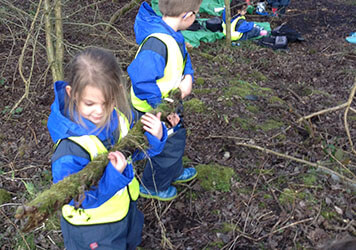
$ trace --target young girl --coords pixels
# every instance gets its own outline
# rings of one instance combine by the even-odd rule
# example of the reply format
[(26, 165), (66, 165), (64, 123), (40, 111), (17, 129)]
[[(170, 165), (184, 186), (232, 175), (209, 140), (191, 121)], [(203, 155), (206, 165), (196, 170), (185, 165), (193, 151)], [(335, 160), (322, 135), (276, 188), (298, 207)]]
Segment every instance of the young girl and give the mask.
[[(52, 168), (53, 182), (56, 183), (66, 177), (81, 170), (98, 154), (105, 153), (126, 134), (133, 125), (133, 114), (127, 98), (125, 82), (121, 71), (114, 55), (101, 49), (90, 48), (85, 50), (74, 58), (71, 65), (71, 75), (69, 82), (59, 81), (54, 84), (55, 100), (51, 107), (51, 112), (48, 122), (48, 129), (53, 140), (56, 144), (56, 148), (52, 158)], [(143, 221), (143, 214), (135, 207), (139, 192), (139, 185), (134, 175), (133, 168), (120, 151), (108, 153), (109, 162), (98, 184), (86, 191), (78, 209), (74, 200), (62, 207), (61, 226), (66, 249), (134, 249), (140, 244)], [(160, 122), (160, 115), (145, 114), (141, 119), (144, 125), (145, 133), (150, 145), (151, 156), (161, 153), (167, 137), (166, 127)], [(141, 156), (145, 154), (137, 154)]]

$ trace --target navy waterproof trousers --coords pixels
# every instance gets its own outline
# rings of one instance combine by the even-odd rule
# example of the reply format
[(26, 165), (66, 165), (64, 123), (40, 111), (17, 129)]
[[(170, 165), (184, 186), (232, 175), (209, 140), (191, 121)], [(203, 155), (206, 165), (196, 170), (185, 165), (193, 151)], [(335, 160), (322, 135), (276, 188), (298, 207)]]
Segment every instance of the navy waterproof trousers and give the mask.
[(182, 160), (184, 152), (186, 141), (186, 131), (184, 127), (179, 127), (178, 130), (168, 136), (166, 143), (162, 152), (158, 155), (151, 158), (146, 161), (146, 163), (142, 179), (143, 185), (148, 189), (154, 191), (162, 191), (167, 190), (173, 181), (183, 173), (183, 164)]
[(132, 201), (128, 212), (125, 218), (117, 222), (95, 225), (76, 226), (69, 223), (62, 217), (61, 220), (61, 227), (64, 240), (64, 244), (67, 250), (90, 250), (94, 249), (101, 250), (134, 250), (141, 242), (141, 236), (144, 220), (142, 212), (137, 209), (136, 202)]

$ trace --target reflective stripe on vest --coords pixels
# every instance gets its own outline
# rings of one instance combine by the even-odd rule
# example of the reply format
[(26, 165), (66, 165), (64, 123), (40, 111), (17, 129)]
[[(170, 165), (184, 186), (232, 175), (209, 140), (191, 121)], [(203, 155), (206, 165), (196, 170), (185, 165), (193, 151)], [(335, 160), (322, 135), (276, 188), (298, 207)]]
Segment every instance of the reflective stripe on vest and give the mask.
[[(127, 214), (130, 204), (130, 200), (136, 201), (139, 194), (139, 184), (135, 176), (128, 186), (120, 190), (107, 201), (98, 207), (89, 209), (77, 208), (68, 204), (64, 205), (62, 208), (62, 215), (68, 222), (74, 225), (87, 225), (107, 223), (119, 221), (123, 219)], [(107, 153), (108, 151), (99, 139), (93, 135), (85, 135), (87, 136), (70, 137), (68, 138), (76, 143), (86, 150), (90, 156), (91, 161), (99, 154)], [(125, 136), (128, 132), (130, 124), (125, 116), (120, 111), (119, 114), (120, 124), (125, 124), (124, 126), (120, 126), (120, 139)]]
[[(231, 40), (233, 41), (241, 39), (241, 38), (243, 35), (244, 34), (235, 30), (237, 24), (239, 20), (243, 19), (245, 20), (247, 19), (243, 16), (241, 16), (237, 18), (231, 23)], [(223, 29), (223, 32), (226, 37), (226, 25), (224, 21), (222, 25)]]
[[(145, 42), (146, 42), (148, 38), (153, 37), (157, 38), (165, 44), (167, 48), (167, 59), (166, 66), (164, 70), (164, 76), (156, 81), (157, 84), (161, 92), (162, 98), (167, 98), (171, 90), (177, 89), (181, 81), (185, 65), (185, 60), (180, 49), (178, 44), (175, 39), (171, 36), (166, 34), (160, 33), (153, 33), (144, 40), (141, 44), (136, 55), (137, 56)], [(149, 112), (152, 108), (147, 102), (146, 100), (142, 100), (137, 97), (136, 96), (133, 90), (133, 87), (131, 87), (131, 98), (133, 106), (138, 110), (142, 112)]]

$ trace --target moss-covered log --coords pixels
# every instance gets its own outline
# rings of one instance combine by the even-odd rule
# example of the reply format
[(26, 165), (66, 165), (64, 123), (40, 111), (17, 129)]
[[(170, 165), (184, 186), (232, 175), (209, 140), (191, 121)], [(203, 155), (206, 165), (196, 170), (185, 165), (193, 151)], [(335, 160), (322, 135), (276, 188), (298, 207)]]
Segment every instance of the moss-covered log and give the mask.
[[(107, 154), (100, 154), (82, 170), (65, 178), (61, 181), (52, 185), (50, 189), (46, 190), (38, 195), (35, 199), (22, 206), (18, 207), (15, 216), (18, 219), (26, 219), (22, 231), (27, 232), (38, 226), (57, 210), (61, 208), (65, 204), (74, 198), (80, 206), (80, 198), (84, 195), (84, 191), (97, 184), (101, 177), (108, 163)], [(144, 150), (148, 148), (148, 144), (146, 138), (144, 137), (143, 124), (139, 120), (125, 137), (109, 151), (120, 151), (127, 155), (138, 149)], [(154, 113), (162, 112), (161, 120), (166, 121), (167, 115), (175, 111), (177, 106), (179, 105), (180, 93), (178, 90), (171, 94), (173, 102), (165, 102), (159, 105), (157, 109), (153, 110)]]

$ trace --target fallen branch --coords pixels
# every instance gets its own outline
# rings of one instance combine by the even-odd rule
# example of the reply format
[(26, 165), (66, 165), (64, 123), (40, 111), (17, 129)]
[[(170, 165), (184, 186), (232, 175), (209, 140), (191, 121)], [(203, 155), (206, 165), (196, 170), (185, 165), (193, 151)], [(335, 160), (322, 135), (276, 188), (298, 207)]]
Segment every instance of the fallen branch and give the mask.
[[(61, 181), (51, 186), (51, 188), (39, 194), (36, 198), (25, 205), (18, 207), (15, 216), (18, 219), (28, 218), (22, 230), (27, 232), (38, 226), (57, 210), (59, 209), (73, 199), (78, 200), (83, 195), (85, 190), (87, 190), (92, 186), (97, 184), (103, 173), (108, 162), (107, 154), (101, 154), (96, 157), (82, 170), (65, 178)], [(120, 151), (126, 154), (132, 154), (136, 149), (140, 149), (144, 150), (148, 148), (147, 140), (144, 136), (143, 125), (139, 120), (125, 137), (109, 151)], [(167, 115), (174, 111), (178, 104), (180, 97), (180, 91), (175, 91), (172, 95), (174, 101), (169, 103), (163, 103), (153, 112), (162, 112), (162, 120), (166, 120)]]

